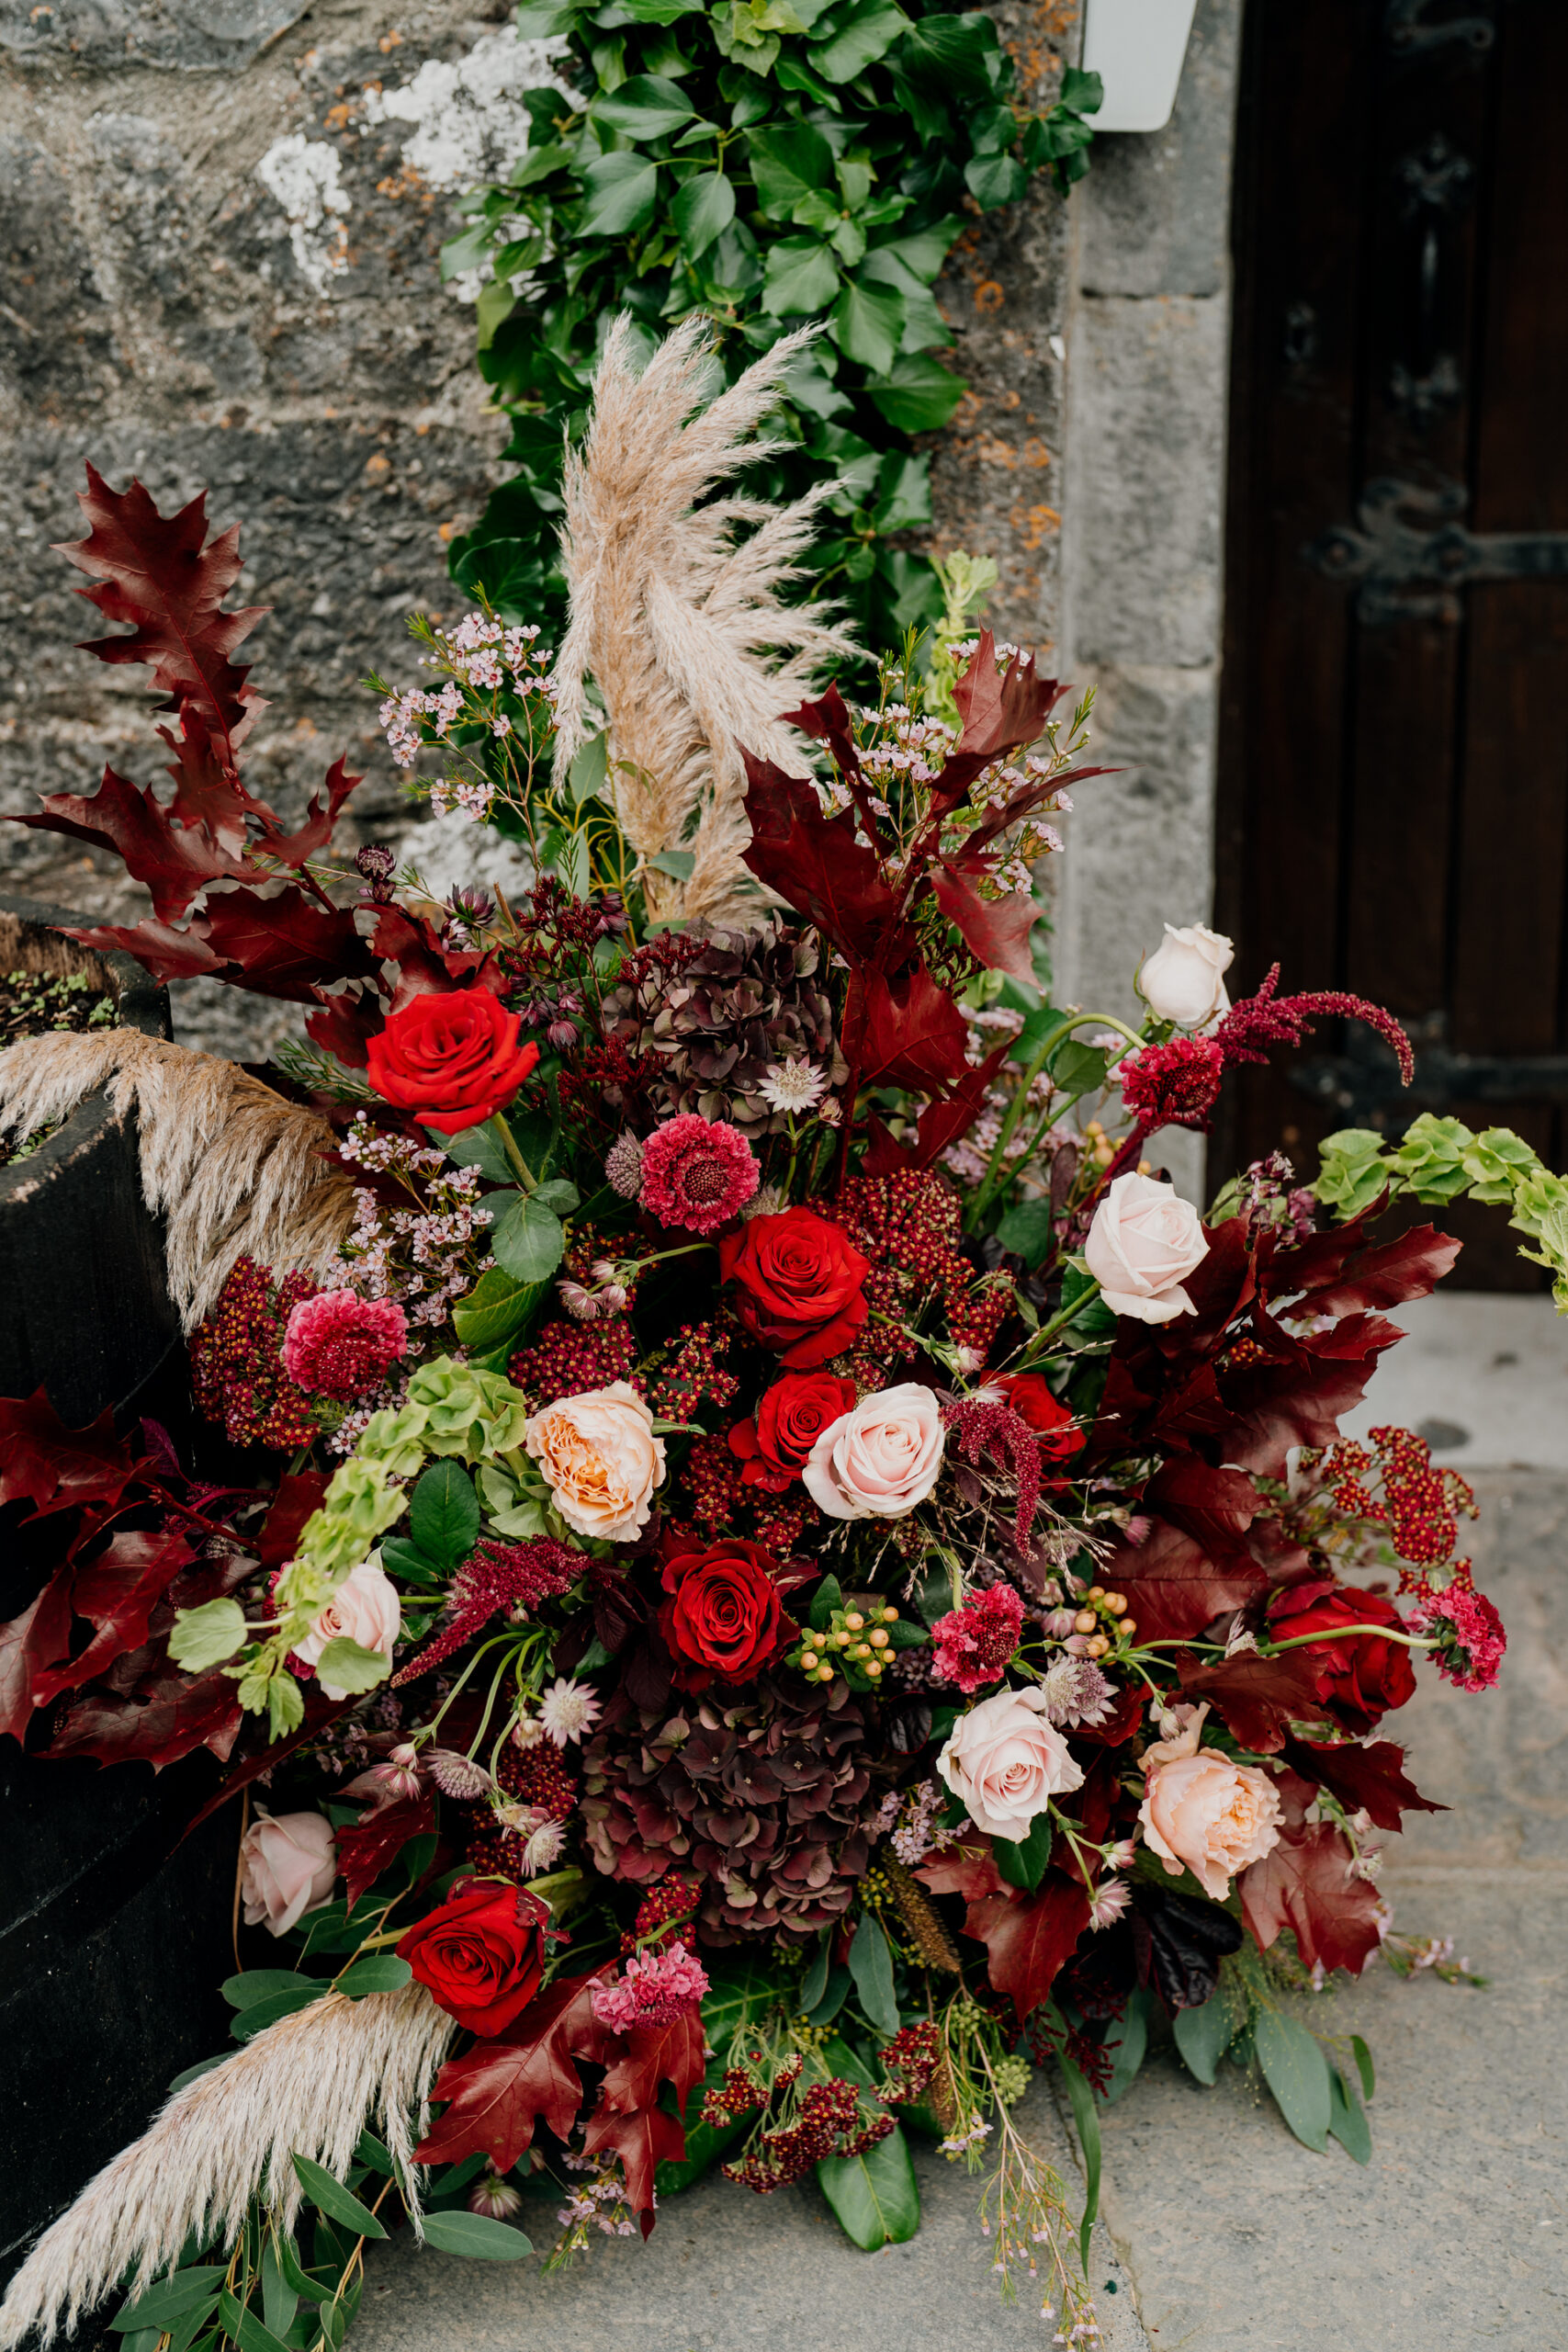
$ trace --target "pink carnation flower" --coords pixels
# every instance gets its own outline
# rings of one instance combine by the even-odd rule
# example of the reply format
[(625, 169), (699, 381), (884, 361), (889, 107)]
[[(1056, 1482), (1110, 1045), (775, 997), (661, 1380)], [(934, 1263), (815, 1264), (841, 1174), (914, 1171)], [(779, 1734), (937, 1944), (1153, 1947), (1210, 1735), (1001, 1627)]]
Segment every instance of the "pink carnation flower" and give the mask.
[(1414, 1630), (1437, 1636), (1438, 1646), (1433, 1655), (1439, 1673), (1457, 1687), (1475, 1692), (1495, 1685), (1507, 1642), (1499, 1613), (1490, 1600), (1472, 1588), (1458, 1584), (1427, 1600), (1412, 1618)]
[(291, 1380), (305, 1392), (347, 1400), (378, 1389), (392, 1365), (407, 1351), (408, 1328), (403, 1309), (392, 1300), (365, 1300), (345, 1290), (321, 1292), (297, 1305), (290, 1314), (283, 1346), (284, 1365)]
[(682, 1114), (656, 1130), (643, 1145), (641, 1203), (662, 1224), (707, 1235), (730, 1221), (759, 1189), (760, 1168), (745, 1137), (729, 1123), (706, 1121), (698, 1114)]
[(696, 2009), (710, 1984), (703, 1966), (678, 1942), (628, 1960), (622, 1979), (614, 1983), (594, 1982), (589, 1994), (595, 2018), (612, 2031), (624, 2032), (641, 2027), (665, 2027)]
[(971, 1597), (961, 1610), (945, 1614), (932, 1627), (934, 1673), (969, 1695), (985, 1685), (998, 1681), (1019, 1645), (1023, 1617), (1022, 1600), (1010, 1585), (999, 1584)]

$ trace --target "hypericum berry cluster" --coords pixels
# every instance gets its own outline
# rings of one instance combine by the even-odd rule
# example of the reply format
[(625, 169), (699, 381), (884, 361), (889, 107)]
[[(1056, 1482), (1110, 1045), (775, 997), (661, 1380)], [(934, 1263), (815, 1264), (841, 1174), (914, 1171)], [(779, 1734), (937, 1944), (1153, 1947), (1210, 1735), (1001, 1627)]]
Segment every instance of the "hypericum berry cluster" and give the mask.
[(829, 2157), (849, 2158), (865, 2152), (896, 2128), (892, 2116), (863, 2117), (859, 2086), (838, 2076), (813, 2082), (802, 2092), (799, 2086), (805, 2059), (795, 2050), (773, 2069), (771, 2082), (754, 2070), (767, 2064), (765, 2052), (750, 2052), (750, 2063), (728, 2067), (720, 2088), (705, 2095), (702, 2120), (720, 2127), (760, 2107), (764, 2111), (739, 2160), (722, 2166), (725, 2177), (763, 2194), (795, 2182)]
[(857, 1360), (866, 1359), (877, 1385), (884, 1364), (919, 1353), (919, 1344), (899, 1327), (912, 1323), (934, 1294), (940, 1296), (950, 1340), (978, 1369), (986, 1361), (998, 1330), (1013, 1303), (1013, 1285), (1000, 1275), (978, 1278), (960, 1250), (960, 1203), (955, 1192), (932, 1172), (902, 1170), (885, 1177), (852, 1176), (825, 1213), (844, 1228), (872, 1265), (863, 1287), (872, 1316), (859, 1344)]
[(671, 1420), (690, 1421), (705, 1399), (721, 1409), (729, 1405), (739, 1392), (739, 1377), (724, 1367), (723, 1360), (737, 1335), (735, 1325), (710, 1319), (696, 1325), (682, 1325), (678, 1339), (651, 1384), (649, 1398), (657, 1415)]
[[(546, 1824), (563, 1825), (577, 1808), (579, 1783), (566, 1768), (560, 1748), (543, 1737), (522, 1750), (511, 1740), (503, 1744), (496, 1761), (496, 1779), (511, 1804), (503, 1809), (517, 1817), (518, 1826), (510, 1826), (491, 1803), (476, 1805), (467, 1841), (467, 1856), (479, 1869), (522, 1883), (547, 1865), (541, 1858), (539, 1833)], [(553, 1839), (557, 1859), (564, 1838)]]
[[(900, 1624), (899, 1610), (874, 1594), (862, 1601), (852, 1599), (829, 1611), (826, 1625), (808, 1631), (786, 1660), (812, 1680), (830, 1684), (840, 1672), (854, 1690), (875, 1689), (901, 1642), (890, 1629)], [(912, 1626), (900, 1629), (914, 1644), (924, 1640), (924, 1635)]]
[(275, 1285), (268, 1269), (242, 1255), (226, 1280), (216, 1307), (190, 1337), (189, 1347), (195, 1400), (205, 1419), (221, 1424), (230, 1442), (241, 1445), (261, 1444), (280, 1451), (295, 1451), (321, 1434), (310, 1398), (288, 1378), (282, 1351), (291, 1310), (314, 1294), (317, 1286), (304, 1273), (289, 1273)]
[(676, 1871), (660, 1880), (640, 1902), (632, 1928), (621, 1939), (620, 1956), (624, 1959), (641, 1947), (662, 1941), (678, 1924), (689, 1919), (702, 1898), (702, 1881)]
[(1429, 1445), (1413, 1431), (1382, 1424), (1370, 1431), (1376, 1455), (1353, 1440), (1341, 1440), (1322, 1453), (1303, 1453), (1295, 1483), (1309, 1500), (1314, 1490), (1325, 1491), (1334, 1510), (1345, 1520), (1385, 1526), (1393, 1550), (1401, 1561), (1420, 1566), (1438, 1565), (1450, 1558), (1458, 1537), (1458, 1518), (1478, 1516), (1472, 1490), (1458, 1472), (1431, 1464)]

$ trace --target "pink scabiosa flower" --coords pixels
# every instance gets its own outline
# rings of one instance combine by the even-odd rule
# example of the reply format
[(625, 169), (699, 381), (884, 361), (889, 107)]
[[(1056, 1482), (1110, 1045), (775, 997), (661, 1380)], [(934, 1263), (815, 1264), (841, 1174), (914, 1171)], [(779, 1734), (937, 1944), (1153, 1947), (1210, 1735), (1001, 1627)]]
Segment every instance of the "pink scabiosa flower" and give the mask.
[(732, 1220), (758, 1190), (761, 1170), (749, 1144), (737, 1127), (723, 1121), (709, 1122), (697, 1114), (681, 1114), (659, 1128), (644, 1142), (642, 1159), (642, 1205), (664, 1225), (708, 1235)]
[(591, 2002), (596, 2019), (612, 2031), (624, 2032), (640, 2027), (666, 2027), (695, 2010), (709, 1987), (709, 1978), (701, 1964), (678, 1940), (660, 1950), (628, 1959), (621, 1980), (607, 1984), (598, 1981), (591, 1987)]
[(293, 1306), (283, 1344), (284, 1363), (290, 1379), (305, 1391), (345, 1401), (378, 1388), (393, 1364), (406, 1353), (409, 1329), (403, 1308), (391, 1299), (363, 1300), (348, 1290), (322, 1291)]
[(999, 1584), (970, 1597), (962, 1609), (944, 1614), (932, 1627), (934, 1673), (967, 1694), (998, 1680), (1019, 1645), (1023, 1618), (1022, 1600), (1010, 1586)]

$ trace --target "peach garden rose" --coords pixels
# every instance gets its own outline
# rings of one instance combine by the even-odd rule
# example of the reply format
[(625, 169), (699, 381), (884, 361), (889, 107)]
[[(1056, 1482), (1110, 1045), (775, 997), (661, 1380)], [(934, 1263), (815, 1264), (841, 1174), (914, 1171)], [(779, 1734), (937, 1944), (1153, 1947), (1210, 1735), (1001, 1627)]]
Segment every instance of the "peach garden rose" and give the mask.
[(1267, 1855), (1279, 1841), (1280, 1797), (1269, 1773), (1199, 1746), (1206, 1705), (1180, 1711), (1188, 1718), (1175, 1734), (1145, 1750), (1145, 1795), (1139, 1813), (1146, 1842), (1172, 1876), (1190, 1869), (1208, 1895), (1219, 1902), (1228, 1894), (1232, 1877)]
[(526, 1451), (538, 1463), (562, 1516), (578, 1533), (609, 1543), (629, 1541), (641, 1532), (650, 1515), (652, 1498), (665, 1473), (665, 1451), (662, 1440), (654, 1435), (652, 1413), (629, 1383), (618, 1381), (600, 1389), (566, 1398), (532, 1416), (524, 1435)]

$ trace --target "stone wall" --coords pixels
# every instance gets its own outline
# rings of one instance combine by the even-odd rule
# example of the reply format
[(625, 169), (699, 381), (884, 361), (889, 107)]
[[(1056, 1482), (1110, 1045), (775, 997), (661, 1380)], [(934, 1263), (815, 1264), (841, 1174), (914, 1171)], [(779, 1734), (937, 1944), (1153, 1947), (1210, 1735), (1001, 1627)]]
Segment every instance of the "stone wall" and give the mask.
[[(410, 668), (404, 620), (416, 605), (456, 610), (444, 545), (482, 505), (502, 438), (473, 364), (472, 313), (438, 286), (436, 248), (452, 232), (451, 185), (499, 157), (519, 112), (508, 91), (520, 71), (504, 8), (443, 0), (0, 0), (0, 533), (8, 553), (0, 584), (0, 807), (28, 808), (38, 788), (93, 790), (106, 758), (142, 783), (159, 769), (143, 672), (103, 666), (71, 648), (96, 622), (50, 543), (81, 535), (74, 493), (89, 457), (118, 488), (136, 472), (163, 505), (208, 485), (215, 522), (243, 521), (243, 600), (273, 607), (245, 649), (270, 705), (250, 748), (255, 785), (287, 807), (297, 805), (340, 750), (370, 778), (357, 802), (359, 824), (380, 833), (408, 821), (363, 675)], [(141, 895), (85, 847), (7, 826), (2, 850), (6, 888), (131, 918)], [(180, 989), (181, 1035), (220, 1050), (255, 1051), (281, 1024), (277, 1007), (206, 983)], [(401, 113), (374, 104), (378, 84)]]
[[(259, 788), (295, 807), (340, 749), (370, 778), (355, 803), (362, 830), (384, 838), (408, 822), (363, 676), (409, 671), (404, 622), (412, 609), (456, 610), (444, 544), (483, 503), (502, 438), (473, 363), (472, 311), (438, 283), (436, 250), (452, 227), (452, 195), (522, 146), (519, 91), (547, 70), (538, 49), (514, 40), (504, 0), (0, 0), (0, 424), (6, 435), (0, 519), (9, 556), (0, 591), (0, 808), (28, 808), (38, 788), (92, 790), (106, 759), (144, 783), (160, 759), (140, 672), (106, 668), (71, 648), (95, 623), (51, 543), (79, 535), (74, 492), (88, 457), (118, 486), (135, 471), (163, 503), (209, 484), (216, 522), (243, 521), (243, 598), (274, 607), (247, 647), (270, 705), (252, 741)], [(1070, 201), (1042, 178), (1021, 206), (965, 232), (939, 290), (969, 392), (933, 457), (936, 544), (996, 555), (1003, 576), (989, 618), (1062, 674), (1100, 688), (1096, 750), (1125, 771), (1085, 789), (1058, 884), (1056, 956), (1063, 996), (1124, 1008), (1129, 969), (1166, 920), (1193, 921), (1209, 910), (1228, 278), (1225, 233), (1238, 0), (1201, 0), (1175, 119), (1163, 134), (1103, 138)], [(141, 895), (85, 847), (6, 827), (0, 861), (6, 887), (131, 920)], [(1043, 104), (1078, 37), (1078, 0), (1000, 0), (998, 14), (1032, 98)], [(180, 1035), (222, 1051), (257, 1052), (289, 1019), (265, 1001), (192, 982), (177, 990)]]
[[(1058, 991), (1064, 998), (1124, 1015), (1133, 1009), (1132, 972), (1162, 938), (1162, 924), (1206, 921), (1212, 909), (1215, 765), (1223, 591), (1223, 535), (1230, 310), (1229, 209), (1241, 0), (1200, 0), (1175, 112), (1163, 132), (1102, 136), (1073, 206), (1075, 296), (1070, 317), (1064, 593), (1065, 674), (1098, 689), (1093, 753), (1122, 771), (1084, 787), (1070, 826), (1057, 911)], [(1167, 1132), (1159, 1148), (1182, 1189), (1197, 1196), (1202, 1175), (1199, 1139)]]

